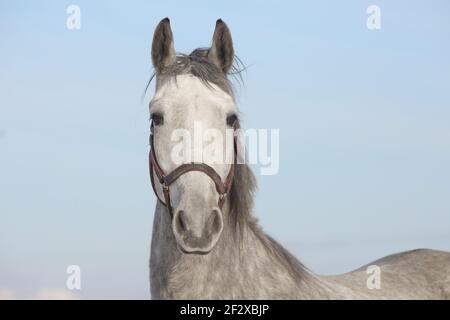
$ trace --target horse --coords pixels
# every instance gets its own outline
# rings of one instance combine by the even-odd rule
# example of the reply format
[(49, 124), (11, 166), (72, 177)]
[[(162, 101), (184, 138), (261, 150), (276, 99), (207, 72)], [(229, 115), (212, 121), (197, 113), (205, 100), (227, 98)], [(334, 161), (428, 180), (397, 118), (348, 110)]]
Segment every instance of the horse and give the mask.
[[(322, 276), (315, 274), (307, 268), (281, 245), (262, 230), (252, 210), (256, 181), (249, 166), (235, 159), (243, 156), (236, 145), (241, 143), (234, 133), (240, 128), (239, 116), (229, 75), (236, 71), (236, 61), (231, 34), (227, 25), (221, 19), (217, 20), (211, 47), (195, 49), (190, 55), (176, 53), (169, 18), (164, 18), (156, 27), (153, 38), (151, 56), (156, 78), (155, 93), (149, 104), (151, 119), (150, 177), (154, 191), (158, 199), (154, 217), (150, 258), (150, 290), (152, 299), (450, 299), (450, 252), (421, 249), (391, 255), (368, 264), (379, 269), (379, 286), (368, 286), (367, 266), (338, 276)], [(222, 139), (212, 137), (206, 145), (223, 151), (230, 161), (219, 162), (211, 160), (176, 162), (173, 157), (177, 144), (172, 135), (174, 130), (181, 128), (192, 134), (195, 122), (224, 134), (232, 130), (235, 142), (224, 144)], [(185, 153), (204, 152), (191, 145)]]

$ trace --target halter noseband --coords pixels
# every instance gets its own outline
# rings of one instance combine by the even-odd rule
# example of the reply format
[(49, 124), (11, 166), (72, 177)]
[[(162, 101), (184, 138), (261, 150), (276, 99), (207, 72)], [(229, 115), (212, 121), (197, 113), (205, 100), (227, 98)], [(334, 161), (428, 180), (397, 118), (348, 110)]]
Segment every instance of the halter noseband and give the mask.
[[(218, 206), (221, 210), (227, 196), (230, 192), (233, 180), (237, 158), (237, 137), (235, 124), (233, 126), (234, 130), (233, 137), (233, 161), (225, 181), (224, 183), (219, 174), (210, 166), (204, 163), (196, 163), (194, 162), (183, 164), (176, 168), (166, 175), (159, 164), (155, 153), (153, 133), (153, 121), (151, 127), (149, 161), (149, 166), (151, 185), (156, 196), (161, 203), (168, 208), (171, 218), (173, 218), (173, 210), (170, 199), (170, 185), (178, 179), (182, 175), (192, 171), (197, 171), (202, 172), (209, 176), (214, 183), (219, 196)], [(164, 198), (164, 202), (159, 196), (155, 185), (154, 172), (156, 173), (158, 180), (162, 187)]]

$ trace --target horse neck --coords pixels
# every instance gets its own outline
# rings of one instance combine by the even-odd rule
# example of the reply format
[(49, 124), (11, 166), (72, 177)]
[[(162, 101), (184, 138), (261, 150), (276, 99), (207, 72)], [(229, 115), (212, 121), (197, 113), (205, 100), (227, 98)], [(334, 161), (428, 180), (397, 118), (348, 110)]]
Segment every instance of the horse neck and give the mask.
[[(305, 270), (295, 273), (287, 267), (289, 263), (283, 260), (289, 257), (271, 252), (276, 248), (269, 246), (276, 243), (265, 235), (253, 221), (248, 222), (243, 228), (241, 236), (237, 236), (229, 221), (225, 218), (224, 229), (220, 239), (215, 247), (208, 255), (190, 255), (182, 254), (178, 249), (172, 232), (170, 217), (166, 208), (158, 204), (155, 214), (152, 242), (150, 267), (152, 294), (153, 298), (182, 298), (186, 299), (221, 298), (254, 298), (281, 299), (314, 297), (324, 292), (314, 276)], [(228, 217), (228, 203), (224, 207), (224, 217)]]

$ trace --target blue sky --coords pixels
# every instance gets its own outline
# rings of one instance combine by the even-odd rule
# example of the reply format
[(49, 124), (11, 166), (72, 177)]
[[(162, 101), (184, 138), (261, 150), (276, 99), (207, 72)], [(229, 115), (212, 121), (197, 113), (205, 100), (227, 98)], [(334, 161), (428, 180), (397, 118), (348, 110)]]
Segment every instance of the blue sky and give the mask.
[[(450, 42), (449, 2), (443, 1), (285, 1), (228, 1), (224, 2), (124, 1), (0, 1), (0, 235), (0, 292), (9, 292), (16, 297), (32, 297), (43, 288), (65, 288), (66, 266), (76, 264), (82, 268), (82, 291), (75, 293), (84, 298), (148, 298), (148, 257), (155, 200), (147, 176), (147, 160), (149, 127), (147, 104), (153, 90), (142, 100), (143, 91), (151, 73), (150, 49), (153, 30), (161, 18), (170, 17), (177, 51), (183, 52), (209, 45), (217, 17), (225, 20), (231, 29), (236, 52), (249, 68), (244, 76), (245, 87), (238, 89), (238, 104), (243, 114), (244, 128), (280, 128), (280, 172), (273, 176), (258, 176), (259, 186), (255, 211), (265, 230), (294, 252), (312, 270), (326, 274), (348, 271), (386, 254), (419, 247), (450, 250)], [(81, 30), (69, 31), (66, 27), (66, 7), (75, 3), (81, 7)], [(366, 28), (366, 8), (373, 3), (381, 7), (381, 30), (371, 31)]]

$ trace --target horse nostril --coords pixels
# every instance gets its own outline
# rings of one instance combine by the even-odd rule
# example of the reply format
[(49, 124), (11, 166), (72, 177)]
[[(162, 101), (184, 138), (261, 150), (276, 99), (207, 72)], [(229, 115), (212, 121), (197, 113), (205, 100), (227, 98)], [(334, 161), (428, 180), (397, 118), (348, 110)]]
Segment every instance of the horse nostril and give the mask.
[(208, 229), (206, 230), (210, 230), (211, 234), (216, 234), (220, 232), (223, 224), (222, 218), (220, 213), (219, 210), (213, 209), (215, 210), (213, 210), (208, 222)]
[(181, 210), (177, 213), (176, 218), (176, 227), (179, 234), (183, 233), (187, 231), (187, 226), (186, 215), (184, 211)]

